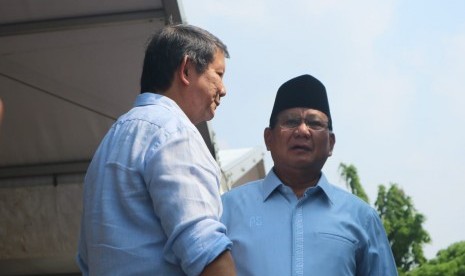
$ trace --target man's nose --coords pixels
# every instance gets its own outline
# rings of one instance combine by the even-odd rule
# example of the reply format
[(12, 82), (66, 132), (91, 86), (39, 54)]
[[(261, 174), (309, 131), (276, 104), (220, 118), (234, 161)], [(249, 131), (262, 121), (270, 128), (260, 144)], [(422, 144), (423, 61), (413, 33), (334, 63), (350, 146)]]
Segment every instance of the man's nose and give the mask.
[(296, 131), (298, 134), (309, 135), (310, 135), (310, 130), (308, 126), (307, 125), (303, 119), (298, 126), (297, 125)]
[(221, 96), (219, 97), (224, 97), (226, 94), (226, 88), (224, 84), (223, 84), (219, 94)]

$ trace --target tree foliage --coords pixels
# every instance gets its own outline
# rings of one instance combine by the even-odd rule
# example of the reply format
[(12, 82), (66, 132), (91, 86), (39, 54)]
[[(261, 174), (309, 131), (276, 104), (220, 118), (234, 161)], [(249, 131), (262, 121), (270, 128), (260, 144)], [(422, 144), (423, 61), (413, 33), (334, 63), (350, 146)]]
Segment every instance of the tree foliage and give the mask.
[[(431, 240), (429, 235), (423, 228), (425, 217), (416, 210), (413, 205), (412, 199), (408, 196), (395, 184), (391, 184), (387, 189), (383, 184), (378, 187), (378, 193), (375, 205), (386, 231), (400, 275), (423, 275), (422, 273), (418, 274), (408, 274), (413, 269), (419, 269), (421, 265), (426, 263), (426, 259), (423, 252), (423, 246)], [(357, 172), (356, 166), (340, 163), (339, 170), (341, 176), (352, 193), (369, 203), (369, 199), (364, 190)], [(450, 275), (448, 274), (427, 274), (430, 275)], [(465, 276), (465, 274), (449, 274)], [(449, 258), (450, 254), (443, 257), (444, 258)]]
[(397, 266), (401, 272), (406, 272), (426, 262), (423, 251), (423, 244), (430, 242), (430, 236), (423, 228), (425, 217), (421, 214), (417, 212), (413, 205), (411, 198), (405, 194), (403, 190), (399, 188), (396, 184), (392, 184), (387, 191), (384, 185), (379, 185), (377, 198), (375, 205), (382, 220), (390, 243)]
[(465, 276), (465, 241), (461, 241), (450, 245), (447, 249), (439, 251), (434, 259), (431, 260), (419, 267), (407, 273), (406, 275), (411, 276), (441, 276), (445, 275), (450, 276)]
[(347, 187), (351, 190), (351, 192), (366, 202), (369, 203), (369, 199), (367, 195), (364, 190), (359, 178), (357, 170), (355, 166), (351, 164), (349, 165), (343, 164), (345, 163), (340, 163), (339, 168), (341, 177), (343, 178), (346, 183)]

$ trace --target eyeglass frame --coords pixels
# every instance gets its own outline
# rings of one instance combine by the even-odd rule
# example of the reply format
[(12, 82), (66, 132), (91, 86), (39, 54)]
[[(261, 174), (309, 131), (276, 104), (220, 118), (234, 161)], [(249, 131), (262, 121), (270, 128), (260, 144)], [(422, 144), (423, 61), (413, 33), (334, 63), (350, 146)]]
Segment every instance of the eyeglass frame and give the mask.
[(303, 122), (307, 128), (307, 129), (315, 131), (323, 131), (329, 129), (329, 122), (324, 122), (318, 119), (316, 119), (317, 116), (312, 115), (307, 117), (297, 116), (289, 117), (293, 114), (289, 114), (286, 118), (278, 118), (277, 123), (277, 124), (281, 129), (288, 130), (294, 130), (301, 126)]

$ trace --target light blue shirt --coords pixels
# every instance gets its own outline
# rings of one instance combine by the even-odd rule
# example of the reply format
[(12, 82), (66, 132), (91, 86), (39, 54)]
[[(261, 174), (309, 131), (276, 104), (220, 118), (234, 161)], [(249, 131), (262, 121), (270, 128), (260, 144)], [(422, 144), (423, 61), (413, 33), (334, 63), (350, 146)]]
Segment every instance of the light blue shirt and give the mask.
[(375, 210), (354, 195), (328, 183), (323, 173), (316, 186), (308, 189), (299, 200), (291, 189), (280, 181), (272, 170), (265, 179), (246, 184), (233, 189), (222, 196), (224, 212), (222, 219), (228, 229), (228, 235), (233, 242), (232, 254), (235, 261), (239, 276), (274, 276), (299, 275), (332, 276), (356, 275), (361, 276), (386, 276), (397, 275), (396, 265), (382, 224)]
[(89, 167), (84, 184), (82, 226), (77, 261), (84, 275), (197, 275), (222, 252), (231, 247), (231, 241), (225, 236), (226, 228), (219, 220), (222, 212), (221, 198), (218, 191), (220, 170), (197, 129), (174, 101), (166, 97), (151, 93), (145, 93), (138, 96), (134, 108), (117, 120), (102, 141)]

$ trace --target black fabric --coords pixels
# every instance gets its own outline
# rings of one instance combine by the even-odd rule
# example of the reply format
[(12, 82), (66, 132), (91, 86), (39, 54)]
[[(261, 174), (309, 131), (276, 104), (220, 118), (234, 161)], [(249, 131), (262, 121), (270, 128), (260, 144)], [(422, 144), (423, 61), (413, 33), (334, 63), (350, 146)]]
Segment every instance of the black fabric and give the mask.
[(270, 126), (273, 127), (276, 120), (277, 115), (282, 111), (290, 108), (301, 107), (315, 109), (325, 113), (329, 120), (328, 127), (332, 131), (332, 123), (327, 95), (325, 86), (318, 80), (309, 74), (299, 76), (288, 81), (281, 85), (278, 90), (270, 118)]

